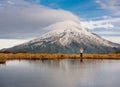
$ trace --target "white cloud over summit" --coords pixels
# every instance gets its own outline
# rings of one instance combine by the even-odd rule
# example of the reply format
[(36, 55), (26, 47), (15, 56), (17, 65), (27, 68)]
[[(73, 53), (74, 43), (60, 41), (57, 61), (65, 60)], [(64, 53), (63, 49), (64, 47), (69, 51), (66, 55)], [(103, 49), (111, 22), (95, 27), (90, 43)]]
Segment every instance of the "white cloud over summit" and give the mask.
[(79, 17), (78, 17), (72, 13), (71, 12), (60, 9), (52, 9), (41, 5), (33, 4), (26, 2), (22, 0), (8, 0), (2, 1), (4, 0), (0, 1), (2, 8), (1, 10), (0, 8), (0, 28), (1, 26), (0, 38), (24, 38), (33, 37), (37, 35), (40, 35), (42, 31), (41, 29), (53, 23), (61, 21), (70, 20), (75, 21), (79, 21)]
[[(0, 8), (2, 7), (2, 9), (0, 9), (0, 31), (1, 30), (0, 34), (0, 38), (12, 38), (16, 39), (30, 38), (35, 37), (41, 35), (41, 33), (46, 32), (45, 30), (41, 30), (45, 27), (56, 22), (63, 21), (71, 20), (74, 21), (81, 22), (81, 25), (86, 28), (91, 29), (93, 29), (91, 30), (99, 28), (106, 29), (113, 29), (117, 26), (113, 25), (115, 24), (113, 23), (120, 22), (120, 18), (113, 18), (110, 16), (103, 16), (103, 19), (100, 20), (80, 21), (80, 19), (83, 19), (70, 12), (62, 9), (54, 9), (40, 5), (32, 3), (26, 2), (23, 0), (0, 0)], [(107, 3), (110, 5), (112, 5), (109, 3), (112, 3), (112, 0), (110, 0), (110, 2), (107, 1), (109, 0), (105, 0), (105, 2), (102, 1), (104, 0), (96, 0), (96, 2), (100, 4), (102, 8), (101, 2), (102, 3), (104, 3), (106, 7)], [(116, 0), (115, 0), (116, 2), (118, 1)], [(116, 27), (119, 28), (119, 26)], [(114, 3), (115, 5), (115, 2)]]
[[(97, 33), (100, 34), (103, 32), (104, 34), (108, 32), (105, 31), (104, 33), (104, 29), (118, 29), (117, 35), (118, 33), (119, 35), (120, 27), (119, 25), (120, 21), (120, 15), (117, 14), (120, 14), (120, 2), (117, 2), (120, 0), (95, 0), (96, 2), (101, 8), (102, 9), (112, 11), (110, 12), (114, 13), (106, 16), (103, 16), (103, 18), (98, 20), (92, 20), (86, 21), (84, 18), (84, 22), (80, 20), (83, 19), (77, 16), (73, 13), (72, 12), (61, 9), (54, 9), (41, 5), (35, 4), (38, 3), (40, 0), (34, 0), (37, 2), (35, 3), (33, 3), (27, 2), (23, 0), (0, 0), (0, 48), (2, 48), (4, 43), (8, 44), (7, 47), (12, 46), (17, 44), (15, 43), (14, 42), (14, 41), (20, 43), (24, 42), (18, 39), (26, 39), (33, 38), (39, 36), (44, 32), (47, 32), (44, 30), (44, 27), (48, 27), (47, 26), (56, 22), (71, 20), (72, 21), (80, 22), (83, 27), (93, 30), (98, 30), (96, 29), (101, 28), (101, 31)], [(8, 39), (11, 39), (10, 43), (7, 43)], [(112, 17), (113, 15), (117, 15), (117, 17)], [(114, 42), (113, 38), (112, 39)], [(114, 40), (117, 41), (119, 40)], [(12, 43), (12, 39), (13, 41)]]

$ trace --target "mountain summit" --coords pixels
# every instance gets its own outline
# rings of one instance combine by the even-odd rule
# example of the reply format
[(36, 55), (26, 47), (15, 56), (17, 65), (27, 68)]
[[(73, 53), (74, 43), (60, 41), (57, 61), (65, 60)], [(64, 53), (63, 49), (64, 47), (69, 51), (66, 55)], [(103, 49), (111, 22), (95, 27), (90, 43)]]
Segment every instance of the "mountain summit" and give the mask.
[(103, 53), (114, 52), (120, 50), (120, 45), (106, 40), (95, 34), (81, 27), (80, 24), (72, 21), (67, 21), (63, 22), (59, 22), (51, 25), (43, 29), (49, 30), (50, 31), (46, 33), (41, 36), (40, 37), (30, 41), (26, 43), (24, 43), (20, 45), (13, 47), (5, 50), (13, 52), (18, 52), (22, 51), (31, 52), (36, 53), (34, 52), (51, 53), (79, 53), (79, 48), (81, 47), (83, 48), (85, 53)]

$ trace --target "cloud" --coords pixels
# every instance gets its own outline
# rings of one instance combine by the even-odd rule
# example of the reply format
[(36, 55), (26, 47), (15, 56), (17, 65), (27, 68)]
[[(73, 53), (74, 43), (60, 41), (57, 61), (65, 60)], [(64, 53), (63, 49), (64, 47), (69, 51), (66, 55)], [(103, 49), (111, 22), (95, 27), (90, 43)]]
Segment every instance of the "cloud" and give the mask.
[(96, 3), (100, 4), (101, 8), (104, 9), (114, 11), (119, 11), (120, 9), (120, 4), (119, 0), (96, 0)]
[[(0, 49), (12, 47), (14, 46), (25, 42), (29, 40), (24, 40), (12, 39), (0, 39)], [(4, 43), (4, 44), (3, 45), (3, 43)]]
[(8, 4), (15, 4), (15, 3), (11, 1), (7, 1)]
[(115, 36), (109, 36), (105, 37), (107, 36), (101, 36), (107, 40), (111, 41), (112, 42), (119, 43), (120, 45), (120, 35), (119, 37)]
[(119, 36), (120, 38), (120, 30), (118, 31), (113, 30), (115, 31), (109, 31), (103, 30), (105, 31), (101, 31), (95, 32), (98, 34), (102, 36)]
[(106, 24), (102, 23), (97, 23), (94, 21), (89, 21), (87, 22), (81, 22), (81, 26), (85, 28), (90, 29), (103, 28), (107, 29), (111, 28), (115, 28), (113, 27), (115, 26), (110, 23), (104, 23)]
[(105, 16), (104, 19), (95, 21), (85, 21), (81, 22), (81, 25), (86, 28), (91, 29), (103, 28), (104, 29), (116, 29), (114, 28), (120, 29), (120, 26), (118, 25), (114, 25), (120, 22), (120, 18), (119, 17), (117, 18), (110, 18), (109, 16), (108, 20)]
[(96, 0), (96, 3), (100, 5), (101, 9), (107, 10), (111, 12), (111, 15), (115, 15), (120, 16), (120, 1), (118, 0)]
[(28, 38), (35, 37), (39, 35), (44, 32), (46, 31), (42, 30), (45, 27), (53, 23), (61, 21), (70, 20), (75, 21), (79, 21), (79, 17), (78, 17), (72, 13), (68, 11), (66, 11), (62, 9), (54, 9), (50, 8), (40, 5), (30, 3), (23, 0), (0, 0), (0, 2), (2, 6), (3, 9), (0, 9), (0, 38)]

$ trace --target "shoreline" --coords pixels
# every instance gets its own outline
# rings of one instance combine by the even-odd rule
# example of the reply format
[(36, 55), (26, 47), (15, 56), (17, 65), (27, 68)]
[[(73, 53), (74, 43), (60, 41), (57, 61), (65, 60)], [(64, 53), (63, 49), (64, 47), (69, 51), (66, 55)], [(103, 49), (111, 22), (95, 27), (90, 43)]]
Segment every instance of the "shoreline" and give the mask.
[[(0, 64), (3, 63), (4, 63), (8, 60), (13, 60), (17, 59), (20, 60), (24, 59), (29, 60), (48, 60), (63, 59), (80, 59), (80, 54), (47, 54), (33, 53), (15, 53), (17, 54), (11, 53), (0, 53)], [(120, 53), (112, 53), (108, 54), (83, 54), (83, 59), (111, 59), (120, 60)]]

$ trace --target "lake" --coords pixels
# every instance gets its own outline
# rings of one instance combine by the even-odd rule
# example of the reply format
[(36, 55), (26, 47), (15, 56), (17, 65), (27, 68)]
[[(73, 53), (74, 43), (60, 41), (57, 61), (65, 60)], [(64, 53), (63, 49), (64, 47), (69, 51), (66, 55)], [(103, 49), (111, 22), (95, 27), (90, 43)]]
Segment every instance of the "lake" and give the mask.
[(39, 60), (34, 61), (32, 60), (10, 60), (5, 63), (7, 64), (0, 64), (0, 87), (120, 87), (120, 60), (84, 60), (81, 64), (80, 60), (76, 59), (77, 60), (71, 59), (65, 59), (63, 60), (47, 60), (43, 61)]

